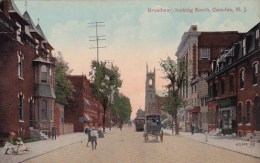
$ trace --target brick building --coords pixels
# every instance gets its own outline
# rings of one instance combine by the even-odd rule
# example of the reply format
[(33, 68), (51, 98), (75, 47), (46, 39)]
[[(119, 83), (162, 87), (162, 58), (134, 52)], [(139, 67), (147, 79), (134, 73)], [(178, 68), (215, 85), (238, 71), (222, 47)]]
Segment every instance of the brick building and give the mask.
[(54, 69), (55, 59), (51, 53), (53, 49), (44, 35), (39, 25), (35, 26), (27, 12), (22, 15), (16, 6), (13, 0), (0, 0), (0, 72), (1, 76), (0, 85), (0, 133), (5, 138), (11, 130), (15, 132), (21, 131), (24, 132), (26, 137), (29, 137), (30, 133), (30, 129), (46, 130), (47, 133), (53, 124), (53, 113), (55, 96), (54, 89)]
[(187, 102), (187, 106), (181, 109), (181, 113), (179, 119), (184, 120), (180, 122), (180, 126), (186, 130), (188, 130), (191, 122), (195, 123), (197, 129), (208, 130), (208, 121), (207, 117), (208, 109), (207, 105), (208, 91), (207, 81), (205, 79), (208, 75), (210, 71), (210, 61), (216, 59), (220, 51), (228, 47), (238, 40), (242, 35), (236, 31), (214, 32), (208, 32), (198, 31), (196, 25), (192, 25), (189, 30), (183, 34), (181, 42), (177, 50), (176, 55), (178, 59), (184, 59), (188, 62), (188, 66), (187, 73), (188, 71), (187, 81), (180, 90), (180, 94), (185, 101)]
[(92, 96), (90, 82), (84, 75), (74, 75), (69, 77), (70, 81), (71, 81), (74, 88), (73, 97), (73, 98), (68, 100), (68, 104), (69, 105), (65, 106), (64, 113), (64, 118), (66, 123), (73, 123), (74, 125), (74, 132), (82, 132), (86, 126), (95, 127), (99, 127), (102, 125), (103, 111), (104, 113), (103, 108), (100, 102), (99, 102)]
[(260, 23), (259, 23), (250, 30), (237, 42), (227, 49), (222, 52), (216, 60), (212, 62), (212, 75), (208, 78), (210, 99), (209, 104), (209, 109), (211, 113), (209, 117), (212, 122), (212, 129), (216, 128), (228, 130), (230, 132), (234, 132), (241, 136), (245, 136), (249, 133), (255, 133), (260, 131), (260, 97), (259, 99), (260, 91), (259, 65), (260, 59), (260, 44), (259, 37)]

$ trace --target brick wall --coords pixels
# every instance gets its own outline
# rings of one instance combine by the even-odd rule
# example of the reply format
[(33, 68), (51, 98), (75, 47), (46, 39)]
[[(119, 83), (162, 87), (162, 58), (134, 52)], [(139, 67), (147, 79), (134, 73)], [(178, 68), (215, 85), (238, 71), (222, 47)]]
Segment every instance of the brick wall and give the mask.
[[(33, 67), (32, 62), (35, 56), (34, 50), (27, 45), (23, 45), (15, 41), (7, 41), (9, 42), (4, 42), (0, 44), (0, 73), (3, 78), (0, 80), (0, 84), (1, 90), (0, 95), (1, 107), (4, 115), (2, 121), (1, 119), (0, 131), (3, 135), (11, 131), (17, 131), (22, 128), (26, 133), (26, 137), (28, 137), (30, 132), (29, 131), (29, 99), (33, 97), (34, 79), (34, 71)], [(18, 93), (22, 93), (24, 96), (23, 104), (24, 112), (24, 122), (19, 122), (18, 101)], [(17, 51), (21, 51), (24, 56), (23, 79), (18, 78), (18, 62)]]

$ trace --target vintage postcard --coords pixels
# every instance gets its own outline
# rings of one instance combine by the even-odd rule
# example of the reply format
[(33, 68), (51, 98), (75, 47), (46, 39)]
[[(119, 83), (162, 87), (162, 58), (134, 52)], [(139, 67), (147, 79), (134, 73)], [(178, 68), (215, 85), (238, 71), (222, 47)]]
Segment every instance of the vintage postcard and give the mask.
[(260, 0), (255, 0), (56, 0), (0, 0), (0, 162), (49, 162), (62, 163), (66, 162), (117, 163), (226, 162), (260, 162), (260, 156)]

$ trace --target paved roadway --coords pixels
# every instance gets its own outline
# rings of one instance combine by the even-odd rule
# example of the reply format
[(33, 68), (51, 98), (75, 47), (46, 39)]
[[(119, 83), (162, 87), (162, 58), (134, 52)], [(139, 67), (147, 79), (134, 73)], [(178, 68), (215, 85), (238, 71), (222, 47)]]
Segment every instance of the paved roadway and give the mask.
[(93, 151), (89, 148), (86, 147), (86, 140), (79, 142), (73, 144), (49, 153), (27, 160), (28, 163), (43, 163), (41, 162), (50, 163), (98, 163), (174, 163), (200, 163), (215, 162), (228, 163), (232, 162), (237, 163), (260, 163), (260, 159), (219, 148), (202, 143), (180, 136), (165, 136), (163, 143), (152, 141), (148, 142), (144, 142), (142, 135), (142, 132), (135, 132), (134, 128), (124, 127), (122, 132), (117, 128), (113, 128), (112, 131), (107, 133), (105, 139), (98, 139), (98, 143), (97, 150)]

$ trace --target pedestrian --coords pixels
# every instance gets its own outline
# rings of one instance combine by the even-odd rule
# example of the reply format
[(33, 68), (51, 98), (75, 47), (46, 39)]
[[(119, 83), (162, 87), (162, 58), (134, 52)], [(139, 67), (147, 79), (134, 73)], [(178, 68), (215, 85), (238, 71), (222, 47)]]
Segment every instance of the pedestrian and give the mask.
[(52, 129), (51, 133), (52, 135), (52, 141), (54, 137), (56, 141), (56, 126), (53, 126)]
[(120, 131), (122, 131), (122, 123), (119, 124)]
[(15, 133), (14, 132), (10, 132), (9, 135), (8, 141), (6, 142), (4, 148), (6, 149), (5, 154), (8, 154), (9, 149), (13, 149), (14, 152), (16, 150), (14, 149), (16, 144), (15, 139)]
[(195, 124), (191, 123), (191, 132), (192, 136), (194, 132), (194, 125)]

